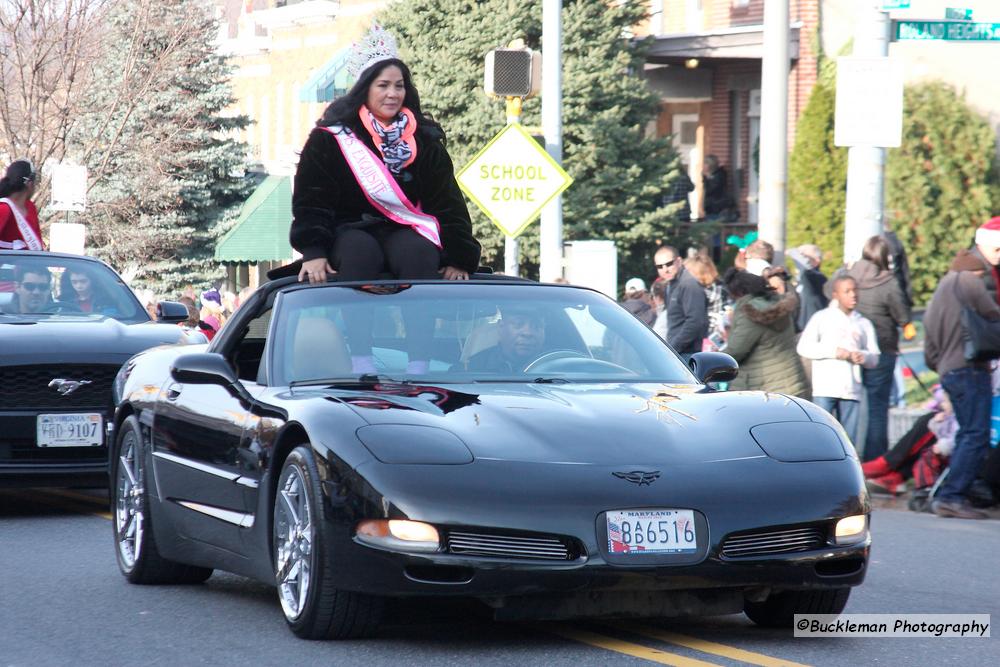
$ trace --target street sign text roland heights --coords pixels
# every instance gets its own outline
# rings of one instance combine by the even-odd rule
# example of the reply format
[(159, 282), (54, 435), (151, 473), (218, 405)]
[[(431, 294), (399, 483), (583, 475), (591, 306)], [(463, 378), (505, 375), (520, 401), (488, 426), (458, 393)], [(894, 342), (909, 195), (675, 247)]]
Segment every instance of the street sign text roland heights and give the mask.
[(893, 37), (895, 41), (908, 40), (976, 41), (1000, 41), (1000, 23), (990, 23), (963, 21), (946, 21), (893, 20)]
[(540, 214), (543, 207), (571, 184), (572, 179), (524, 129), (520, 124), (514, 123), (507, 126), (490, 141), (456, 176), (460, 187), (485, 214), (509, 237), (516, 237)]

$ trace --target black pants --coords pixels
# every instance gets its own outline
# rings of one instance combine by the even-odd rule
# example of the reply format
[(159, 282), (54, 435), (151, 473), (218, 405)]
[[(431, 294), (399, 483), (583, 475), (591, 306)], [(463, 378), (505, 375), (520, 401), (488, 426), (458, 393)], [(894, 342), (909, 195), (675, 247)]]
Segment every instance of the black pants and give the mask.
[[(331, 262), (342, 280), (371, 280), (381, 278), (412, 279), (439, 279), (440, 251), (435, 245), (410, 228), (391, 222), (380, 221), (347, 228), (338, 233)], [(433, 315), (425, 308), (404, 307), (401, 312), (406, 333), (407, 349), (410, 360), (429, 361), (434, 323)], [(346, 323), (348, 345), (353, 356), (366, 356), (372, 353), (373, 309), (358, 309)]]
[(394, 223), (382, 221), (344, 228), (337, 235), (331, 263), (343, 280), (367, 280), (382, 277), (386, 274), (399, 279), (432, 279), (439, 278), (440, 251), (434, 244), (410, 228)]

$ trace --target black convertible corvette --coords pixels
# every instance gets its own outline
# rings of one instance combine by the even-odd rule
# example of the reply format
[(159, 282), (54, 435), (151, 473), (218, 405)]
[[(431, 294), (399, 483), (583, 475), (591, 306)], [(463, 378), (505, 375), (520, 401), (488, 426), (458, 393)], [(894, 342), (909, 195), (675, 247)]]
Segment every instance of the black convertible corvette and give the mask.
[(21, 485), (107, 486), (107, 430), (114, 408), (111, 398), (112, 382), (123, 363), (136, 353), (155, 345), (205, 341), (201, 334), (188, 334), (175, 323), (187, 319), (187, 311), (181, 303), (161, 302), (166, 313), (161, 322), (153, 322), (138, 299), (111, 268), (95, 258), (60, 253), (0, 250), (0, 486)]
[[(216, 567), (276, 585), (285, 620), (297, 635), (308, 638), (360, 636), (375, 630), (385, 596), (462, 596), (480, 599), (504, 619), (745, 613), (761, 625), (790, 625), (794, 613), (839, 613), (865, 575), (870, 545), (868, 499), (854, 449), (838, 423), (809, 402), (776, 394), (714, 391), (708, 383), (734, 377), (736, 365), (726, 354), (699, 353), (688, 369), (663, 342), (613, 301), (584, 288), (476, 276), (469, 282), (298, 284), (293, 278), (271, 281), (252, 296), (207, 348), (158, 348), (133, 357), (116, 379), (115, 443), (111, 455), (116, 556), (123, 574), (134, 583), (203, 582)], [(353, 371), (373, 362), (375, 372)]]

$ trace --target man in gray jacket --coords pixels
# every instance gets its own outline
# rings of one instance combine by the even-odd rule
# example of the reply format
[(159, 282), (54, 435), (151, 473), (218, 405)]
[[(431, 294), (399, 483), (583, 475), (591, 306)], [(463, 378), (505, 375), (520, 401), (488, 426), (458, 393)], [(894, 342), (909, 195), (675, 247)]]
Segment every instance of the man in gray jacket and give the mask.
[(708, 332), (708, 316), (705, 289), (696, 278), (684, 269), (683, 262), (676, 249), (670, 246), (660, 246), (655, 255), (654, 260), (659, 276), (665, 280), (665, 297), (667, 316), (667, 341), (686, 363), (692, 354), (702, 350), (702, 343)]
[(1000, 263), (1000, 229), (984, 231), (981, 227), (976, 236), (976, 253), (965, 250), (960, 251), (934, 293), (923, 320), (925, 328), (925, 358), (928, 366), (937, 372), (953, 406), (959, 426), (947, 476), (936, 495), (931, 507), (938, 516), (977, 519), (986, 518), (986, 514), (970, 506), (966, 494), (978, 473), (989, 443), (992, 391), (989, 361), (969, 362), (964, 357), (965, 332), (962, 323), (962, 308), (970, 308), (989, 320), (1000, 321), (1000, 307), (987, 290), (983, 277)]

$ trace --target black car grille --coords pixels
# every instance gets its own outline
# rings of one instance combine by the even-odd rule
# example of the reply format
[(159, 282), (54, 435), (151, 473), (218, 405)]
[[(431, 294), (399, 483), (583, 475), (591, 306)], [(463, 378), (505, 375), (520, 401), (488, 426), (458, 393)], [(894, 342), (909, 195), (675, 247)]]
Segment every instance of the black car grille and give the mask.
[(822, 547), (826, 542), (826, 530), (819, 527), (806, 527), (793, 529), (750, 533), (727, 537), (722, 544), (722, 556), (733, 558), (790, 553), (813, 550)]
[(577, 556), (578, 551), (567, 539), (554, 536), (533, 536), (477, 533), (454, 531), (447, 533), (447, 549), (450, 554), (499, 558), (532, 559), (563, 561), (574, 560)]
[[(111, 388), (120, 365), (72, 364), (13, 366), (0, 367), (0, 410), (41, 410), (92, 409), (105, 408), (112, 403)], [(72, 380), (89, 380), (91, 384), (85, 384), (68, 394), (62, 395), (55, 389), (48, 386), (51, 381), (57, 378)]]

